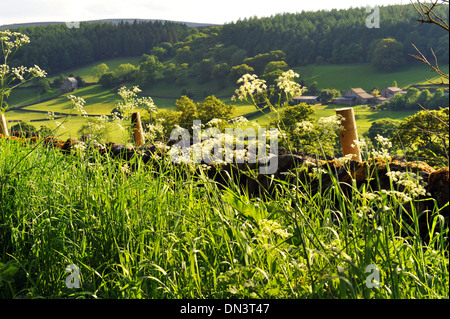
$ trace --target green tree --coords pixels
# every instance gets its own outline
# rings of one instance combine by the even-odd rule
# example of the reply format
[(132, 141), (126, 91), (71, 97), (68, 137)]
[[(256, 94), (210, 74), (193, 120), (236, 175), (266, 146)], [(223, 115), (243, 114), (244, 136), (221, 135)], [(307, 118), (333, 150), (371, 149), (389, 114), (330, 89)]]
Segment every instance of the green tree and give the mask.
[(177, 67), (175, 71), (176, 80), (176, 84), (179, 85), (183, 85), (187, 83), (188, 81), (188, 72), (189, 72), (187, 63), (183, 63)]
[(33, 81), (37, 88), (38, 93), (41, 94), (47, 93), (50, 89), (50, 81), (46, 78), (38, 78)]
[(176, 80), (176, 65), (173, 63), (168, 63), (164, 68), (163, 73), (164, 79), (168, 81), (168, 82), (172, 82)]
[(120, 83), (120, 79), (119, 78), (116, 74), (115, 72), (107, 72), (100, 77), (99, 82), (103, 88), (111, 88), (118, 85)]
[(215, 64), (213, 59), (203, 59), (197, 66), (196, 71), (199, 83), (202, 84), (207, 82), (211, 80), (212, 70)]
[(372, 54), (372, 64), (375, 68), (386, 71), (391, 71), (403, 66), (406, 62), (403, 51), (403, 44), (400, 42), (392, 38), (387, 38), (379, 41), (376, 45), (374, 50)]
[(289, 67), (287, 63), (284, 61), (272, 61), (268, 63), (267, 64), (264, 70), (264, 74), (267, 74), (278, 70), (287, 71), (288, 67)]
[[(164, 134), (166, 137), (170, 137), (170, 134), (175, 127), (175, 125), (179, 125), (183, 127), (181, 118), (182, 114), (180, 111), (169, 110), (165, 109), (161, 109), (156, 113), (155, 118), (156, 122), (160, 122), (157, 120), (161, 119), (161, 125), (163, 126), (164, 130)], [(142, 124), (147, 124), (144, 120)]]
[(109, 68), (105, 63), (102, 63), (93, 68), (92, 73), (92, 74), (97, 80), (101, 78), (101, 76), (107, 72), (108, 72)]
[(139, 65), (139, 69), (137, 78), (138, 82), (143, 83), (141, 84), (147, 83), (151, 83), (155, 81), (157, 79), (159, 71), (163, 70), (163, 65), (156, 56), (152, 55), (148, 55), (144, 54), (143, 57), (143, 62)]
[(119, 77), (121, 81), (135, 81), (138, 74), (138, 68), (133, 65), (129, 63), (125, 63), (127, 64), (121, 64), (117, 69), (116, 73), (118, 77)]
[(292, 132), (295, 127), (296, 123), (304, 121), (308, 121), (313, 122), (314, 118), (315, 111), (312, 106), (305, 103), (300, 103), (295, 105), (284, 108), (283, 112), (280, 118), (281, 119), (280, 124), (284, 130)]
[(151, 55), (157, 56), (159, 60), (163, 60), (167, 55), (167, 49), (164, 48), (159, 46), (155, 46), (157, 47), (152, 48), (151, 52), (150, 50)]
[(306, 94), (314, 95), (319, 93), (318, 84), (317, 82), (313, 82), (307, 87), (307, 91)]
[(225, 82), (230, 72), (230, 68), (228, 64), (226, 63), (221, 63), (215, 65), (212, 70), (211, 73), (212, 78), (218, 81), (219, 90), (225, 87)]
[(388, 118), (384, 118), (386, 119), (377, 120), (371, 123), (369, 130), (363, 135), (372, 143), (373, 146), (377, 144), (376, 138), (378, 134), (386, 138), (392, 139), (397, 133), (397, 130), (401, 122), (401, 121)]
[(404, 107), (408, 109), (415, 109), (419, 108), (418, 104), (417, 103), (420, 93), (420, 91), (416, 88), (412, 87), (414, 88), (409, 88), (407, 92), (404, 96), (403, 99)]
[(438, 109), (441, 107), (449, 107), (449, 100), (448, 95), (446, 96), (443, 89), (441, 88), (442, 89), (437, 89), (429, 103), (429, 107), (433, 109)]
[(418, 157), (422, 160), (437, 164), (443, 160), (448, 167), (449, 149), (449, 107), (438, 110), (425, 111), (420, 111), (413, 115), (409, 116), (401, 122), (398, 128), (398, 134), (393, 137), (393, 144), (403, 149), (406, 154), (414, 159)]
[(325, 89), (320, 92), (319, 97), (322, 102), (328, 102), (340, 96), (341, 92), (335, 89)]
[(22, 121), (20, 121), (20, 122), (12, 126), (11, 125), (10, 131), (12, 132), (16, 131), (17, 132), (37, 132), (37, 131), (36, 127), (32, 125)]
[(254, 69), (246, 64), (241, 64), (239, 65), (233, 66), (230, 70), (230, 72), (229, 77), (231, 82), (236, 83), (243, 75), (247, 74), (250, 74), (254, 72)]
[(230, 118), (233, 113), (234, 107), (233, 105), (228, 105), (224, 103), (217, 98), (213, 95), (205, 98), (203, 102), (197, 103), (197, 107), (198, 117), (203, 123), (207, 123), (209, 121), (213, 119), (223, 119), (225, 120)]
[[(297, 123), (305, 121), (310, 123), (314, 122), (314, 116), (315, 111), (312, 106), (305, 103), (301, 103), (292, 106), (288, 106), (284, 108), (280, 117), (280, 121), (275, 121), (270, 124), (276, 127), (279, 126), (279, 129), (286, 133), (286, 140), (282, 145), (286, 146), (290, 145), (291, 146), (297, 147), (302, 144), (305, 144), (305, 139), (308, 140), (307, 144), (313, 141), (309, 141), (310, 137), (305, 138), (302, 133), (300, 134), (296, 131)], [(299, 136), (303, 136), (300, 139)]]
[(178, 48), (176, 51), (175, 60), (179, 63), (191, 63), (193, 60), (193, 54), (191, 50), (190, 46), (185, 46), (181, 48)]
[(185, 95), (182, 95), (175, 103), (175, 108), (180, 112), (179, 121), (180, 126), (184, 127), (189, 129), (192, 125), (194, 119), (198, 118), (197, 106), (195, 102)]
[(419, 104), (423, 107), (429, 107), (429, 103), (433, 96), (432, 95), (428, 89), (424, 89), (420, 94), (417, 99), (417, 104)]

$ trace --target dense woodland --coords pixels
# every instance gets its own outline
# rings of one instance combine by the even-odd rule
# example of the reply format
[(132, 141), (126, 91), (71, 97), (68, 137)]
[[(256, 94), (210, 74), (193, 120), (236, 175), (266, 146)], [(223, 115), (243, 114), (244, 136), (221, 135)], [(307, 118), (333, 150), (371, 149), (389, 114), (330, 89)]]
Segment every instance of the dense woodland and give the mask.
[[(407, 53), (414, 53), (411, 42), (424, 52), (430, 54), (430, 47), (434, 50), (440, 62), (446, 64), (449, 60), (449, 42), (448, 33), (436, 26), (417, 27), (417, 13), (411, 4), (380, 7), (380, 28), (367, 28), (365, 22), (368, 14), (364, 8), (354, 8), (346, 10), (338, 10), (279, 14), (270, 17), (245, 19), (223, 25), (206, 28), (190, 28), (183, 24), (157, 21), (111, 24), (113, 23), (82, 23), (80, 28), (67, 28), (64, 24), (21, 28), (16, 31), (27, 34), (31, 39), (31, 43), (14, 59), (17, 65), (38, 65), (50, 74), (56, 74), (66, 70), (113, 57), (140, 56), (143, 54), (154, 55), (160, 60), (175, 58), (176, 65), (169, 66), (173, 72), (178, 68), (177, 77), (189, 71), (186, 75), (199, 75), (200, 82), (209, 80), (214, 76), (219, 79), (226, 73), (235, 72), (235, 77), (249, 69), (242, 68), (244, 64), (254, 69), (255, 73), (262, 74), (268, 62), (279, 61), (279, 65), (272, 65), (272, 69), (317, 63), (331, 63), (335, 64), (373, 62), (377, 53), (377, 45), (384, 39), (393, 38), (395, 55), (387, 57), (383, 60), (396, 61), (394, 67), (399, 67), (410, 59)], [(436, 8), (436, 13), (448, 20), (449, 13), (447, 5)], [(268, 56), (270, 51), (278, 51), (276, 55)], [(393, 66), (380, 66), (388, 69)], [(172, 72), (168, 69), (166, 75)], [(231, 69), (238, 66), (238, 70)]]
[(29, 36), (31, 40), (30, 44), (19, 52), (14, 62), (18, 65), (38, 65), (50, 74), (55, 74), (66, 70), (109, 58), (133, 56), (138, 56), (150, 51), (155, 45), (165, 42), (175, 43), (186, 37), (192, 31), (185, 25), (177, 23), (156, 21), (146, 23), (142, 22), (113, 24), (109, 23), (81, 23), (79, 28), (69, 28), (64, 24), (19, 28), (18, 31)]
[[(448, 43), (448, 33), (436, 26), (413, 28), (419, 25), (417, 21), (418, 14), (412, 5), (394, 5), (380, 8), (380, 28), (367, 28), (365, 22), (368, 15), (365, 8), (355, 8), (347, 10), (338, 10), (281, 14), (261, 19), (255, 18), (246, 19), (224, 25), (221, 31), (220, 40), (227, 45), (236, 45), (245, 50), (251, 55), (275, 49), (283, 50), (287, 55), (287, 63), (294, 65), (302, 65), (316, 62), (320, 63), (325, 62), (339, 64), (344, 63), (367, 62), (371, 61), (373, 51), (378, 41), (384, 38), (394, 38), (402, 44), (404, 54), (411, 53), (412, 48), (410, 43), (414, 43), (420, 50), (427, 51), (432, 47), (442, 63), (448, 63), (449, 58)], [(449, 12), (448, 5), (436, 8), (435, 12), (448, 21)]]

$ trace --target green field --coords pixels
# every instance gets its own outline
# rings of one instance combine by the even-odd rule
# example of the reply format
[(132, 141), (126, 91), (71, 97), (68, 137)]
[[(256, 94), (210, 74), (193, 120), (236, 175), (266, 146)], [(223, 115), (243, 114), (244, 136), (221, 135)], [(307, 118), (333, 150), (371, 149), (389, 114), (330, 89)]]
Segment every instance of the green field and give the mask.
[[(382, 88), (387, 85), (391, 85), (396, 80), (399, 86), (405, 88), (411, 85), (426, 83), (426, 79), (437, 79), (434, 74), (421, 64), (416, 64), (395, 72), (382, 72), (375, 70), (368, 64), (358, 65), (314, 65), (294, 68), (307, 85), (316, 80), (320, 89), (333, 88), (344, 91), (351, 87), (361, 87), (369, 92), (374, 87)], [(231, 84), (220, 90), (217, 89), (217, 82), (213, 81), (203, 84), (198, 84), (196, 78), (182, 86), (162, 81), (141, 88), (143, 95), (151, 96), (159, 109), (174, 109), (175, 100), (180, 96), (183, 89), (195, 95), (195, 101), (201, 101), (205, 96), (213, 94), (227, 104), (232, 103), (236, 106), (234, 116), (246, 115), (256, 110), (254, 106), (244, 102), (232, 102), (231, 98), (236, 87)], [(51, 100), (39, 103), (40, 100), (57, 96), (57, 89), (53, 89), (49, 92), (39, 96), (36, 89), (30, 88), (14, 90), (8, 101), (11, 108), (22, 107), (31, 103), (38, 103), (18, 110), (10, 110), (5, 114), (9, 121), (24, 121), (47, 120), (47, 111), (70, 113), (70, 104), (66, 93)], [(112, 90), (102, 88), (99, 84), (80, 88), (72, 94), (84, 98), (86, 102), (85, 108), (89, 115), (108, 115), (120, 99), (119, 95)], [(383, 111), (374, 111), (362, 106), (355, 107), (357, 123), (360, 134), (366, 132), (373, 121), (383, 118), (403, 119), (415, 111), (401, 111), (397, 112)], [(87, 82), (96, 81), (92, 74), (92, 68), (102, 62), (107, 64), (113, 72), (121, 64), (128, 63), (139, 65), (139, 58), (119, 58), (100, 62), (65, 72), (82, 76)], [(85, 119), (71, 117), (60, 132), (65, 137), (78, 137), (78, 131)], [(314, 107), (317, 118), (327, 116), (334, 115), (336, 106), (332, 105), (324, 106), (319, 105)], [(262, 114), (251, 118), (261, 125), (268, 125), (270, 121), (270, 116)], [(51, 126), (51, 122), (44, 121), (31, 123), (38, 127), (42, 125)], [(443, 71), (448, 73), (448, 65), (440, 67)], [(41, 113), (27, 112), (27, 110), (43, 112)]]
[[(344, 191), (332, 168), (324, 173), (312, 173), (311, 180), (302, 181), (304, 165), (299, 171), (293, 170), (291, 179), (277, 183), (276, 192), (251, 196), (235, 177), (229, 179), (229, 188), (220, 188), (199, 165), (195, 171), (184, 165), (174, 165), (169, 159), (144, 163), (138, 158), (130, 162), (120, 161), (91, 150), (77, 151), (70, 157), (55, 149), (39, 145), (25, 148), (22, 144), (0, 138), (0, 298), (77, 298), (122, 299), (146, 298), (151, 299), (231, 299), (449, 299), (448, 227), (435, 199), (418, 199), (411, 189), (402, 190), (391, 180), (391, 188), (383, 193), (373, 181)], [(69, 275), (66, 271), (68, 265), (77, 265), (80, 276), (80, 290), (67, 284)], [(421, 208), (426, 200), (430, 222), (425, 225), (429, 240), (423, 239), (420, 231), (425, 211)], [(311, 188), (311, 183), (319, 179), (325, 188), (318, 191)], [(376, 289), (372, 283), (374, 268), (368, 272), (368, 265), (376, 266)], [(411, 197), (406, 203), (396, 197), (397, 192)]]
[[(303, 67), (296, 67), (292, 69), (300, 74), (300, 79), (304, 80), (307, 86), (313, 82), (317, 82), (320, 89), (336, 89), (344, 92), (351, 88), (362, 88), (369, 92), (375, 87), (378, 87), (380, 90), (387, 86), (391, 86), (395, 80), (400, 88), (407, 88), (412, 85), (421, 84), (428, 84), (427, 80), (431, 80), (435, 82), (439, 79), (434, 72), (428, 69), (424, 64), (414, 63), (398, 71), (390, 72), (382, 72), (375, 69), (369, 64), (345, 65), (311, 65)], [(449, 70), (449, 65), (444, 65), (440, 67), (444, 73), (448, 74)]]
[[(76, 76), (80, 76), (88, 83), (93, 83), (98, 80), (92, 75), (92, 69), (99, 64), (104, 63), (109, 67), (109, 71), (115, 72), (120, 65), (129, 63), (135, 66), (139, 65), (141, 57), (126, 57), (124, 58), (118, 58), (105, 60), (93, 63), (80, 68), (70, 69), (64, 72), (65, 76), (66, 75), (72, 74)], [(50, 82), (60, 75), (51, 75), (49, 78)]]

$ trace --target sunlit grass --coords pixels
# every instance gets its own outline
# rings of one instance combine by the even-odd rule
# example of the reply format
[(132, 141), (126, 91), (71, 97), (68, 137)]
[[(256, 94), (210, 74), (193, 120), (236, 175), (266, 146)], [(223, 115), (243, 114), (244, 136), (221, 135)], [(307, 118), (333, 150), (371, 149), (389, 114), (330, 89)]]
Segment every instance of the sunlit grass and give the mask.
[[(26, 156), (29, 150), (15, 143), (1, 140), (0, 148), (0, 262), (9, 266), (9, 275), (3, 275), (10, 282), (0, 287), (0, 296), (6, 298), (17, 297), (142, 298), (448, 298), (448, 229), (434, 235), (428, 244), (421, 240), (416, 222), (407, 225), (406, 215), (416, 221), (420, 212), (415, 204), (401, 203), (386, 195), (372, 197), (362, 196), (372, 192), (371, 187), (353, 189), (351, 197), (341, 191), (336, 180), (332, 179), (332, 187), (315, 192), (294, 177), (282, 183), (273, 197), (252, 197), (239, 187), (237, 179), (230, 180), (229, 188), (219, 189), (215, 183), (187, 169), (162, 161), (157, 165), (138, 162), (124, 163), (92, 152), (82, 153), (81, 157), (64, 155), (58, 151), (40, 146)], [(68, 289), (65, 284), (67, 264), (77, 264), (81, 273), (81, 289)], [(374, 264), (380, 270), (380, 289), (366, 286), (366, 266)], [(430, 230), (440, 223), (439, 211), (435, 208)]]

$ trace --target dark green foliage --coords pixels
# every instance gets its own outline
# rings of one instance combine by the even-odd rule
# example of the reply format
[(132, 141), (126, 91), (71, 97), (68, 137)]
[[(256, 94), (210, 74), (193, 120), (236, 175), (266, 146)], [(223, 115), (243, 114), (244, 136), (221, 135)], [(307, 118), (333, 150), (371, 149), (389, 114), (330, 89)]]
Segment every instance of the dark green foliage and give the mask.
[[(371, 57), (377, 43), (380, 39), (392, 37), (403, 44), (403, 52), (407, 60), (412, 61), (407, 53), (415, 53), (410, 43), (413, 43), (433, 61), (429, 48), (432, 47), (438, 58), (443, 63), (448, 63), (448, 32), (434, 25), (424, 28), (411, 29), (411, 25), (417, 25), (418, 14), (411, 4), (406, 5), (380, 6), (381, 24), (380, 29), (370, 29), (364, 24), (368, 14), (364, 8), (353, 8), (346, 10), (326, 10), (314, 12), (291, 13), (279, 14), (264, 18), (247, 18), (230, 23), (224, 25), (219, 37), (220, 41), (227, 45), (235, 45), (247, 51), (248, 56), (253, 56), (276, 49), (281, 50), (286, 53), (286, 62), (290, 65), (303, 65), (311, 63), (350, 63), (371, 61)], [(443, 5), (435, 8), (435, 12), (447, 21), (449, 14), (448, 5)]]
[(416, 110), (422, 110), (421, 106), (425, 108), (430, 109), (436, 110), (440, 108), (449, 106), (449, 100), (448, 95), (445, 95), (443, 89), (437, 89), (434, 94), (431, 94), (429, 90), (425, 88), (421, 93), (417, 88), (411, 87), (405, 95), (398, 94), (389, 102), (383, 105), (382, 108), (394, 110), (403, 110), (407, 109)]
[[(171, 44), (180, 41), (193, 31), (185, 25), (168, 22), (137, 22), (132, 24), (126, 23), (113, 24), (109, 23), (81, 23), (80, 28), (67, 28), (65, 24), (41, 26), (37, 27), (23, 27), (14, 30), (28, 35), (32, 41), (17, 54), (17, 65), (38, 65), (50, 74), (77, 67), (98, 61), (116, 57), (137, 56), (150, 51), (156, 46), (163, 48), (167, 52), (171, 51)], [(154, 49), (158, 55), (165, 55), (158, 49)]]
[(420, 111), (413, 115), (406, 118), (399, 126), (398, 134), (393, 136), (393, 144), (398, 147), (404, 148), (406, 154), (414, 158), (433, 158), (436, 163), (443, 162), (448, 164), (449, 154), (449, 107), (438, 110), (425, 111)]
[(103, 74), (99, 80), (99, 82), (103, 87), (107, 88), (111, 88), (118, 85), (120, 81), (119, 77), (113, 72), (108, 72), (104, 74)]
[(404, 65), (406, 61), (404, 57), (403, 48), (402, 44), (396, 40), (391, 38), (386, 38), (388, 39), (383, 39), (378, 42), (377, 43), (373, 52), (371, 61), (373, 66), (378, 69), (385, 71), (391, 71), (399, 68)]
[(320, 92), (319, 97), (322, 102), (328, 102), (340, 96), (341, 95), (340, 91), (339, 91), (335, 89), (325, 89)]
[(35, 132), (37, 131), (36, 127), (32, 125), (22, 121), (10, 127), (11, 132), (15, 131), (24, 132)]
[(376, 136), (380, 135), (386, 138), (392, 138), (397, 134), (397, 130), (401, 122), (393, 119), (385, 118), (386, 119), (377, 120), (372, 123), (368, 131), (364, 136), (364, 137), (368, 138), (372, 145), (377, 145)]

